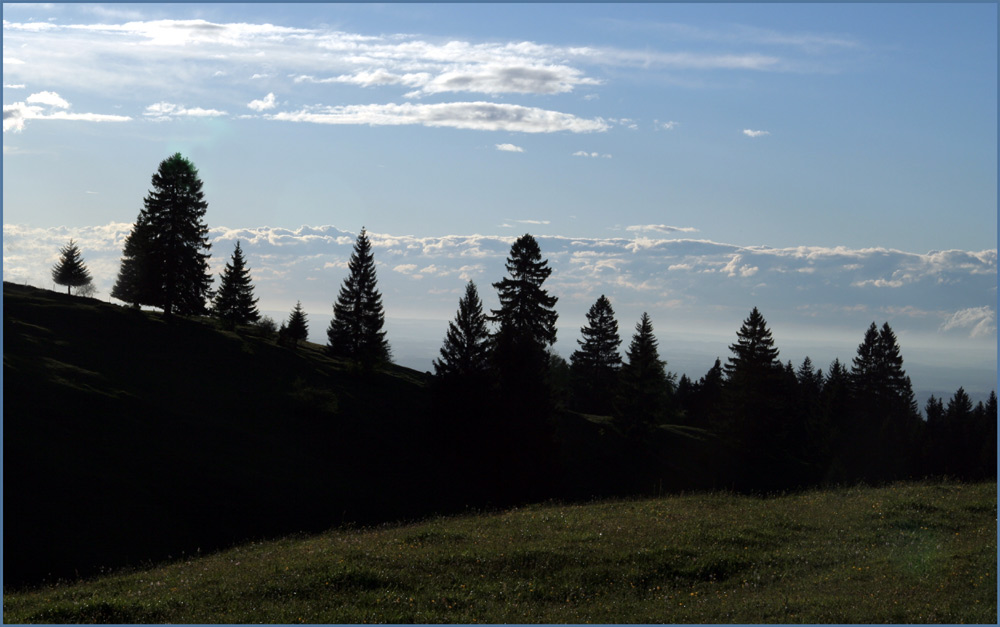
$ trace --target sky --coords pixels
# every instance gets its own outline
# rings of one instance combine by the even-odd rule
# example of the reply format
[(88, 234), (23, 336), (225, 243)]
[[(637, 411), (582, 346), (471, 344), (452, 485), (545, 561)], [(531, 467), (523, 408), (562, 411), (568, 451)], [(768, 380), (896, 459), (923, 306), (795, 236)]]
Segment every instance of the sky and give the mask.
[(311, 338), (322, 342), (355, 237), (364, 226), (372, 239), (394, 353), (402, 364), (428, 370), (467, 281), (475, 281), (487, 308), (498, 306), (492, 284), (502, 278), (509, 245), (524, 232), (536, 236), (554, 272), (545, 285), (560, 301), (559, 353), (569, 358), (590, 305), (603, 293), (613, 301), (625, 346), (642, 311), (649, 311), (668, 368), (698, 378), (721, 356), (754, 305), (765, 315), (784, 360), (850, 361), (869, 324), (891, 323), (917, 389), (988, 391), (996, 386), (997, 232), (997, 6), (993, 4), (3, 4), (3, 280), (53, 288), (49, 270), (70, 237), (79, 243), (101, 298), (108, 299), (123, 245), (160, 161), (179, 151), (195, 164), (205, 185), (215, 275), (241, 241), (262, 307), (280, 322), (299, 300), (310, 315)]

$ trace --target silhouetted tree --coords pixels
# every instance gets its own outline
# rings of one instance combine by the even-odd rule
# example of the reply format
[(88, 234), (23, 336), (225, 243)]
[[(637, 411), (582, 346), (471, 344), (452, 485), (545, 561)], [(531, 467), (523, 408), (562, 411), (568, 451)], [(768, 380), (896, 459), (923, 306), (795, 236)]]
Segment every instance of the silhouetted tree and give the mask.
[(500, 308), (491, 312), (490, 320), (499, 325), (494, 337), (494, 358), (502, 396), (507, 400), (523, 406), (518, 411), (522, 411), (532, 405), (544, 412), (549, 401), (545, 383), (549, 360), (547, 350), (556, 340), (556, 322), (558, 315), (554, 309), (557, 298), (548, 294), (542, 286), (552, 271), (547, 261), (542, 259), (540, 248), (536, 240), (529, 234), (525, 234), (513, 244), (506, 262), (507, 276), (492, 286), (498, 290)]
[(552, 271), (542, 256), (538, 243), (529, 233), (514, 241), (506, 263), (507, 276), (492, 285), (498, 292), (500, 306), (489, 319), (498, 326), (493, 338), (492, 364), (497, 386), (496, 404), (505, 422), (497, 434), (496, 449), (507, 462), (503, 471), (512, 489), (516, 489), (523, 499), (540, 497), (554, 476), (555, 453), (550, 421), (555, 402), (551, 385), (549, 348), (556, 340), (556, 321), (558, 316), (554, 308), (557, 298), (549, 294), (542, 286)]
[(294, 348), (298, 347), (299, 342), (304, 341), (308, 338), (308, 326), (306, 314), (302, 308), (300, 300), (290, 313), (287, 323), (283, 324), (284, 330), (284, 336), (289, 344)]
[(874, 322), (868, 328), (853, 361), (851, 376), (853, 404), (851, 434), (859, 453), (853, 479), (879, 481), (902, 478), (915, 472), (918, 460), (920, 420), (909, 377), (904, 373), (902, 359), (895, 335), (887, 322), (880, 331)]
[(591, 307), (586, 315), (587, 325), (581, 328), (582, 339), (577, 341), (581, 347), (570, 356), (573, 405), (577, 410), (604, 415), (610, 414), (613, 408), (614, 395), (621, 363), (618, 348), (622, 341), (618, 332), (618, 324), (610, 301), (603, 294)]
[(647, 432), (664, 419), (669, 392), (669, 382), (665, 368), (665, 362), (659, 358), (658, 345), (648, 313), (644, 312), (636, 325), (634, 334), (626, 353), (626, 360), (621, 369), (621, 383), (617, 407), (617, 416), (627, 434), (636, 436)]
[(794, 449), (798, 442), (794, 415), (789, 410), (788, 383), (795, 378), (778, 359), (779, 352), (762, 315), (755, 306), (737, 333), (737, 341), (729, 347), (732, 353), (724, 368), (727, 376), (725, 388), (727, 429), (724, 434), (732, 448), (732, 460), (735, 464), (735, 484), (740, 487), (766, 491), (791, 487), (802, 480), (805, 468), (802, 452)]
[(214, 300), (213, 313), (221, 319), (233, 325), (251, 323), (257, 321), (260, 316), (256, 306), (258, 299), (254, 298), (252, 281), (242, 253), (239, 240), (237, 242), (230, 262), (226, 265), (221, 277), (220, 285)]
[(71, 287), (82, 287), (91, 283), (91, 276), (82, 259), (81, 253), (75, 242), (71, 239), (68, 244), (60, 250), (61, 256), (60, 261), (52, 268), (52, 279), (57, 284), (67, 286), (67, 294), (71, 293)]
[(349, 359), (367, 369), (391, 359), (391, 353), (384, 329), (384, 312), (380, 293), (377, 289), (376, 269), (370, 243), (364, 227), (356, 240), (353, 252), (348, 264), (349, 274), (342, 286), (334, 307), (334, 315), (327, 332), (329, 342), (328, 349), (332, 355)]
[(489, 370), (489, 361), (490, 339), (482, 306), (475, 283), (468, 281), (464, 295), (459, 301), (459, 308), (454, 321), (450, 322), (443, 345), (440, 350), (440, 357), (432, 362), (437, 376), (450, 377), (484, 377)]
[(161, 308), (168, 317), (174, 314), (203, 314), (212, 281), (208, 266), (208, 227), (202, 222), (207, 208), (197, 170), (191, 162), (178, 153), (161, 162), (152, 179), (152, 188), (144, 200), (144, 205), (125, 244), (120, 272), (112, 293), (114, 297), (134, 305), (147, 305)]

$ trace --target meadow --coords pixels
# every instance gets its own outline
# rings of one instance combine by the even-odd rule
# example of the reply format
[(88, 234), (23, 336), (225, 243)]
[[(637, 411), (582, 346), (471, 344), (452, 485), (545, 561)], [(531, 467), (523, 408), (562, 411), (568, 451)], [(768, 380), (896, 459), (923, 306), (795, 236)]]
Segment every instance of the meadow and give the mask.
[(414, 523), (334, 530), (321, 534), (250, 543), (209, 555), (180, 558), (150, 567), (4, 593), (4, 621), (10, 623), (913, 623), (997, 623), (997, 484), (926, 482), (810, 491), (768, 498), (716, 492), (568, 505), (553, 503), (430, 519)]

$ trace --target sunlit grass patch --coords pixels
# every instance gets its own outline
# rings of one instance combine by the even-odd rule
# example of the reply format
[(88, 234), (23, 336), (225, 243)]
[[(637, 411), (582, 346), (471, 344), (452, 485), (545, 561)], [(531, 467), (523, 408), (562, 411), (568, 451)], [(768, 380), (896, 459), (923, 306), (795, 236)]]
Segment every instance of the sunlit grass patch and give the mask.
[(707, 494), (574, 505), (536, 505), (497, 513), (430, 520), (410, 525), (334, 531), (322, 535), (251, 544), (213, 555), (175, 562), (154, 569), (5, 595), (4, 614), (7, 622), (389, 623), (622, 623), (931, 623), (996, 622), (996, 485), (933, 483), (818, 491), (766, 499), (724, 494)]

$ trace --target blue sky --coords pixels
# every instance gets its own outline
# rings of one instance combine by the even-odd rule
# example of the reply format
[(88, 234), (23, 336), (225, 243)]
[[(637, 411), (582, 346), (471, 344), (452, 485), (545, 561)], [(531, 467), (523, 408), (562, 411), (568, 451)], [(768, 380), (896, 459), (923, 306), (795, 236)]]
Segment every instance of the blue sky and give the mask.
[(669, 362), (671, 343), (703, 336), (720, 357), (752, 306), (761, 306), (780, 347), (801, 343), (787, 358), (834, 353), (848, 362), (871, 320), (891, 322), (904, 347), (934, 363), (990, 365), (996, 380), (997, 14), (996, 4), (563, 4), (535, 5), (3, 4), (4, 160), (4, 279), (50, 286), (47, 272), (65, 239), (77, 237), (104, 298), (113, 282), (122, 243), (160, 160), (179, 150), (199, 167), (205, 184), (217, 271), (242, 239), (264, 308), (282, 314), (302, 299), (320, 337), (354, 237), (363, 225), (372, 233), (389, 319), (423, 321), (419, 349), (401, 349), (417, 365), (432, 358), (466, 280), (475, 280), (489, 307), (511, 239), (527, 231), (538, 236), (553, 265), (552, 290), (560, 299), (560, 352), (568, 357), (588, 306), (603, 292), (613, 300), (625, 337), (642, 311), (650, 311)]

